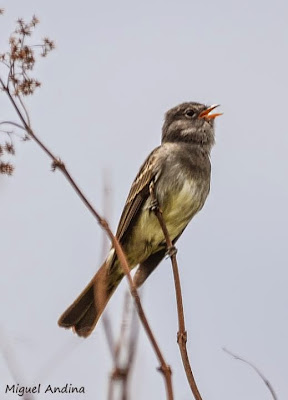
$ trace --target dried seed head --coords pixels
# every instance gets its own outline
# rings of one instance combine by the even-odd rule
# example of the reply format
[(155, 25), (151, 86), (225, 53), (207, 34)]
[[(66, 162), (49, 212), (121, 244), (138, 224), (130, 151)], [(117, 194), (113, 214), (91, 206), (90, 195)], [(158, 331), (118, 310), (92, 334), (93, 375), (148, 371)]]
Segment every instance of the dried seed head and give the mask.
[(4, 174), (10, 176), (12, 175), (14, 170), (14, 166), (10, 163), (0, 162), (0, 174)]
[(12, 155), (15, 155), (15, 149), (13, 144), (11, 143), (6, 142), (4, 146), (4, 150), (8, 153)]
[(8, 83), (7, 89), (9, 89), (10, 93), (15, 96), (25, 96), (32, 95), (34, 92), (41, 84), (37, 79), (30, 76), (31, 71), (33, 70), (36, 62), (37, 56), (45, 57), (51, 51), (56, 47), (53, 41), (46, 37), (38, 44), (34, 45), (27, 43), (35, 28), (39, 21), (35, 14), (30, 21), (26, 22), (21, 18), (17, 20), (16, 29), (10, 37), (9, 42), (10, 49), (5, 53), (0, 53), (0, 62), (8, 68), (9, 72), (7, 75)]

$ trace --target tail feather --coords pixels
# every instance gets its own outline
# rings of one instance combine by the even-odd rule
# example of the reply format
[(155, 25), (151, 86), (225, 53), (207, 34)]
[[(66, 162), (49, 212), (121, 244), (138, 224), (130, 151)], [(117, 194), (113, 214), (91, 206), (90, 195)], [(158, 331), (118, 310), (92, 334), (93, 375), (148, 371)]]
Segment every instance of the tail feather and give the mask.
[(112, 295), (123, 277), (122, 273), (109, 275), (107, 265), (108, 264), (104, 263), (90, 282), (80, 295), (60, 317), (58, 322), (59, 326), (66, 328), (72, 328), (79, 336), (86, 337), (90, 335), (107, 304)]

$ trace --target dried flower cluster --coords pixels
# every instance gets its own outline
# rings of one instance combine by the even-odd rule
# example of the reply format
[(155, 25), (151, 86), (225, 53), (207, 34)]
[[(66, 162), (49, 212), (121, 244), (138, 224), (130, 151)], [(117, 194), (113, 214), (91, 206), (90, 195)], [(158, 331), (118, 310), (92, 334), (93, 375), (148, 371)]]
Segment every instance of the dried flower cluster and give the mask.
[[(12, 125), (22, 129), (21, 138), (26, 141), (29, 137), (30, 122), (28, 114), (24, 104), (23, 97), (33, 94), (37, 88), (41, 86), (41, 82), (31, 75), (37, 60), (37, 56), (46, 57), (49, 52), (54, 49), (55, 46), (53, 41), (46, 37), (38, 44), (34, 44), (28, 43), (28, 39), (32, 36), (34, 30), (39, 21), (37, 17), (33, 16), (29, 22), (26, 22), (22, 19), (18, 19), (16, 23), (16, 28), (9, 39), (9, 50), (0, 54), (0, 63), (6, 67), (6, 71), (0, 78), (0, 90), (6, 92), (23, 117), (23, 126), (8, 121), (2, 122), (0, 120), (0, 125)], [(5, 154), (15, 155), (15, 151), (12, 143), (5, 142), (3, 145), (0, 141), (0, 174), (12, 175), (14, 167), (10, 162), (2, 161)], [(8, 134), (9, 138), (15, 132), (11, 131), (0, 130), (0, 133)], [(4, 10), (0, 8), (0, 14), (3, 14)], [(22, 135), (25, 130), (26, 134)]]
[(14, 170), (14, 166), (11, 163), (7, 162), (0, 161), (0, 174), (4, 174), (10, 176), (12, 175)]
[(17, 22), (16, 28), (9, 40), (10, 50), (4, 53), (0, 53), (0, 61), (8, 68), (7, 85), (8, 87), (13, 86), (13, 95), (17, 96), (21, 95), (23, 96), (32, 95), (37, 87), (38, 87), (42, 84), (38, 80), (30, 76), (30, 74), (35, 65), (36, 59), (35, 51), (40, 50), (40, 54), (43, 58), (55, 47), (54, 42), (47, 38), (43, 39), (42, 43), (35, 45), (27, 44), (27, 38), (31, 36), (35, 27), (39, 22), (36, 16), (33, 16), (30, 22), (26, 22), (22, 19), (18, 19)]
[[(15, 148), (12, 142), (7, 142), (7, 141), (2, 144), (0, 142), (0, 174), (11, 175), (13, 175), (12, 174), (14, 170), (14, 166), (8, 161), (3, 161), (3, 157), (7, 158), (7, 156), (11, 155), (15, 155)], [(6, 133), (7, 135), (9, 134), (7, 133)]]
[(15, 149), (13, 144), (11, 143), (5, 142), (4, 146), (0, 144), (0, 156), (2, 156), (5, 152), (9, 154), (14, 155), (15, 153)]

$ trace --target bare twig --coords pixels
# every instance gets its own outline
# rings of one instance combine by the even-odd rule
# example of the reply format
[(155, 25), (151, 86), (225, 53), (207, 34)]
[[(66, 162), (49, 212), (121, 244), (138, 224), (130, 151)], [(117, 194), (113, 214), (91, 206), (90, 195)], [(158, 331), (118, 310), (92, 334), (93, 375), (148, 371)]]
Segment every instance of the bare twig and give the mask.
[(192, 392), (196, 400), (202, 400), (202, 398), (199, 391), (192, 371), (187, 351), (186, 342), (187, 344), (187, 334), (185, 326), (184, 314), (180, 280), (177, 261), (176, 256), (177, 251), (170, 238), (169, 233), (160, 208), (157, 201), (154, 188), (154, 184), (153, 181), (150, 185), (150, 192), (153, 204), (154, 204), (153, 210), (158, 220), (164, 235), (166, 241), (167, 247), (167, 252), (171, 259), (172, 268), (173, 272), (175, 288), (177, 306), (178, 320), (178, 325), (177, 342), (179, 346), (180, 351), (182, 360), (186, 375), (188, 381)]
[[(130, 297), (127, 291), (124, 301), (122, 321), (118, 340), (114, 347), (114, 354), (113, 358), (114, 362), (113, 370), (110, 376), (108, 391), (108, 400), (112, 400), (114, 391), (115, 383), (120, 382), (122, 391), (121, 394), (121, 400), (128, 400), (128, 389), (129, 377), (131, 373), (133, 361), (136, 349), (136, 343), (138, 335), (138, 322), (135, 318), (135, 307), (133, 310), (132, 315), (129, 311), (129, 303)], [(124, 351), (127, 353), (124, 361), (120, 361), (120, 354)], [(128, 332), (130, 331), (129, 340), (128, 337)]]
[[(108, 390), (108, 400), (113, 400), (113, 394), (114, 390), (115, 382), (120, 380), (123, 382), (127, 377), (125, 369), (120, 367), (119, 361), (120, 351), (122, 346), (124, 345), (125, 339), (124, 337), (127, 324), (126, 317), (127, 319), (127, 314), (128, 300), (125, 295), (124, 301), (123, 312), (121, 324), (119, 337), (117, 342), (113, 341), (112, 345), (113, 346), (112, 351), (113, 363), (114, 363), (112, 372), (110, 375)], [(110, 324), (108, 325), (110, 328), (110, 333), (109, 338), (111, 342), (112, 336), (112, 332)], [(106, 323), (109, 321), (107, 318)], [(111, 346), (110, 342), (109, 347)], [(107, 331), (106, 334), (107, 336)], [(108, 340), (108, 335), (107, 338)]]
[[(125, 295), (124, 301), (123, 312), (121, 324), (119, 337), (117, 342), (113, 341), (112, 346), (114, 347), (112, 348), (113, 368), (112, 372), (110, 375), (108, 390), (108, 400), (113, 400), (113, 394), (116, 381), (122, 381), (122, 387), (123, 385), (123, 381), (127, 379), (127, 375), (125, 369), (120, 367), (119, 361), (120, 351), (125, 342), (125, 332), (127, 325), (127, 320), (126, 322), (127, 314), (128, 300)], [(108, 336), (110, 341), (109, 348), (111, 345), (112, 333), (110, 321), (108, 327), (110, 328), (110, 332)], [(109, 321), (107, 318), (106, 323)], [(107, 336), (107, 332), (105, 328), (106, 334)], [(107, 324), (106, 327), (107, 329)]]
[(136, 349), (139, 332), (139, 325), (137, 315), (135, 308), (133, 308), (132, 311), (130, 326), (130, 335), (128, 343), (128, 355), (126, 363), (127, 374), (127, 378), (123, 383), (123, 394), (127, 396), (129, 380), (132, 371), (132, 367), (136, 353)]
[(26, 107), (25, 106), (23, 99), (22, 100), (20, 93), (17, 97), (25, 114), (27, 123), (28, 126), (32, 125), (31, 124), (29, 114)]
[[(112, 208), (110, 202), (111, 201), (110, 194), (110, 183), (107, 177), (107, 171), (103, 171), (102, 194), (102, 213), (105, 219), (108, 220), (108, 215), (111, 220), (111, 212)], [(109, 316), (108, 309), (102, 316), (102, 321), (105, 334), (109, 350), (114, 363), (115, 365), (115, 357), (114, 351), (115, 345), (115, 341), (113, 336), (113, 332)], [(109, 248), (109, 241), (104, 231), (102, 231), (101, 240), (102, 240), (100, 260), (99, 264), (100, 266), (107, 255)], [(95, 292), (95, 301), (101, 303), (102, 299), (97, 297), (103, 293), (101, 289)]]
[(277, 397), (276, 393), (268, 379), (265, 376), (255, 365), (241, 357), (235, 354), (229, 350), (225, 348), (223, 348), (223, 352), (224, 351), (235, 359), (238, 360), (239, 360), (250, 366), (259, 376), (263, 381), (267, 387), (272, 396), (272, 397), (274, 400), (278, 400)]
[(16, 123), (12, 121), (2, 121), (1, 123), (0, 121), (0, 126), (3, 125), (11, 125), (23, 130), (26, 132), (26, 129), (22, 126), (21, 125)]

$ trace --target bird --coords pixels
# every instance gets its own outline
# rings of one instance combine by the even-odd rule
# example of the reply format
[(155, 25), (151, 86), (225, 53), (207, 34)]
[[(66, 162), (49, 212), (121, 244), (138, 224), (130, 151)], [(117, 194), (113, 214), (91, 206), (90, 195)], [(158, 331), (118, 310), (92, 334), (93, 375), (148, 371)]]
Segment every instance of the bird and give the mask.
[[(174, 245), (190, 221), (203, 207), (210, 190), (210, 182), (211, 170), (210, 153), (215, 141), (214, 125), (215, 118), (223, 114), (213, 112), (219, 105), (208, 106), (197, 102), (185, 102), (169, 110), (165, 115), (162, 131), (161, 145), (155, 148), (143, 163), (131, 187), (117, 228), (116, 237), (124, 250), (130, 269), (138, 267), (133, 279), (136, 287), (140, 287), (163, 259), (167, 251), (167, 247), (163, 232), (153, 208), (156, 200), (166, 225), (170, 239)], [(122, 280), (124, 273), (115, 251), (112, 246), (103, 264), (83, 291), (61, 316), (58, 321), (59, 327), (70, 328), (80, 337), (88, 337), (95, 327), (109, 300)], [(153, 185), (153, 197), (151, 191), (151, 185)]]

